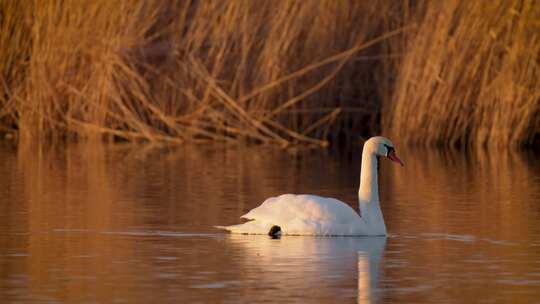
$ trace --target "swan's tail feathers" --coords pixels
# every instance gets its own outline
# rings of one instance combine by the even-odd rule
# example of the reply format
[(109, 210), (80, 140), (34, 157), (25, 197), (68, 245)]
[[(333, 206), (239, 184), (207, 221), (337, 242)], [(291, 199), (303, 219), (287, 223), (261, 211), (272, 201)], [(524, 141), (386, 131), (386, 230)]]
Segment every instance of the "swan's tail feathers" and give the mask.
[(243, 225), (244, 224), (239, 224), (239, 225), (221, 226), (214, 226), (215, 228), (220, 229), (226, 230), (233, 233), (244, 233), (240, 231), (243, 230), (242, 227), (238, 227)]
[(226, 226), (214, 226), (215, 228), (226, 230), (232, 233), (247, 234), (268, 234), (270, 229), (271, 229), (272, 225), (269, 225), (253, 220), (245, 223), (241, 224)]

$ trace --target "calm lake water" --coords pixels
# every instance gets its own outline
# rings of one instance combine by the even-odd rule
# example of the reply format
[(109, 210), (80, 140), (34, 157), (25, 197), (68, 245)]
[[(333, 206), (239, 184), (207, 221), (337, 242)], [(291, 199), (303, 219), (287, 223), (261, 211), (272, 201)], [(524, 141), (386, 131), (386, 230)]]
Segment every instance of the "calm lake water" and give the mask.
[(403, 168), (383, 160), (380, 169), (381, 204), (389, 233), (389, 237), (284, 237), (274, 240), (266, 236), (230, 235), (211, 227), (239, 222), (238, 217), (270, 196), (286, 193), (309, 193), (341, 199), (356, 208), (360, 161), (360, 147), (341, 153), (319, 150), (284, 150), (268, 147), (196, 147), (156, 148), (126, 145), (103, 146), (86, 144), (44, 148), (15, 146), (0, 144), (0, 303), (47, 302), (52, 303), (381, 303), (540, 303), (540, 159), (531, 152), (483, 151), (472, 153), (397, 148), (398, 153), (407, 165)]

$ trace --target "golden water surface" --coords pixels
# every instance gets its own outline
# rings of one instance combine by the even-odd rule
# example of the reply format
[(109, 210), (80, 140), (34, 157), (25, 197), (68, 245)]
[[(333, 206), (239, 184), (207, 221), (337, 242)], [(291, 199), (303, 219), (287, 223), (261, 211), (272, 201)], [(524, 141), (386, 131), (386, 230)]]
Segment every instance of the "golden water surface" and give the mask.
[(267, 147), (207, 147), (185, 146), (172, 148), (125, 145), (108, 146), (87, 144), (48, 147), (0, 145), (0, 303), (46, 302), (51, 303), (257, 303), (261, 302), (298, 303), (465, 303), (531, 303), (540, 302), (540, 160), (533, 152), (485, 151), (472, 152), (408, 149), (397, 149), (406, 166), (402, 168), (382, 159), (380, 166), (381, 204), (390, 236), (386, 238), (352, 237), (284, 237), (274, 240), (264, 236), (229, 235), (211, 226), (238, 223), (238, 217), (270, 196), (286, 193), (309, 193), (341, 199), (356, 208), (356, 195), (359, 178), (359, 146), (347, 152), (312, 150), (283, 150)]

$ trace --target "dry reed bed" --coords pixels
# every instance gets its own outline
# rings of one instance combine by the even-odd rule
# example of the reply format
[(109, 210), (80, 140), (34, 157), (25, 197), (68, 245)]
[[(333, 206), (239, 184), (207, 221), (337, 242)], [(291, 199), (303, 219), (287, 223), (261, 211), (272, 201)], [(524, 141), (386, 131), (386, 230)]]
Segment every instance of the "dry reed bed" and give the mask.
[[(372, 133), (379, 130), (377, 116), (381, 114), (388, 132), (407, 141), (427, 143), (477, 143), (504, 144), (531, 143), (539, 129), (538, 96), (538, 9), (531, 1), (465, 2), (427, 2), (413, 6), (408, 2), (368, 1), (154, 1), (24, 1), (0, 1), (0, 122), (5, 132), (16, 130), (22, 140), (95, 138), (177, 142), (218, 141), (244, 141), (326, 145), (329, 137), (357, 132)], [(380, 104), (388, 110), (381, 113)]]
[(246, 140), (260, 142), (326, 144), (329, 127), (343, 109), (372, 114), (373, 103), (348, 100), (369, 72), (359, 73), (358, 65), (372, 65), (351, 62), (351, 58), (360, 51), (398, 33), (394, 31), (380, 37), (367, 34), (378, 28), (377, 11), (386, 5), (371, 5), (353, 2), (318, 1), (246, 2), (242, 1), (170, 2), (115, 1), (100, 0), (71, 2), (51, 1), (0, 2), (0, 11), (10, 18), (2, 18), (1, 31), (13, 33), (2, 37), (2, 45), (17, 46), (13, 48), (2, 48), (2, 120), (5, 126), (18, 128), (21, 138), (80, 138), (97, 137), (179, 142), (188, 141), (216, 141)]
[(435, 1), (423, 8), (424, 12), (413, 17), (411, 22), (418, 24), (418, 30), (405, 36), (405, 55), (398, 69), (399, 73), (393, 96), (387, 107), (388, 115), (384, 117), (385, 127), (395, 137), (414, 143), (442, 145), (505, 146), (532, 145), (540, 134), (540, 5), (534, 1)]

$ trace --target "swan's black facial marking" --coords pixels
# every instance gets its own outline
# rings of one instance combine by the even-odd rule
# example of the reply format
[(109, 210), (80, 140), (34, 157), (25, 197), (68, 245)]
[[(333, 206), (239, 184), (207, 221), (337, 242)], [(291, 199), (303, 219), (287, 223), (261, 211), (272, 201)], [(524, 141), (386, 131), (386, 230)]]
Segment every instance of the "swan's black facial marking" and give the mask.
[(394, 147), (384, 144), (384, 146), (385, 146), (387, 150), (386, 155), (387, 158), (388, 156), (390, 153), (390, 152), (395, 151)]

